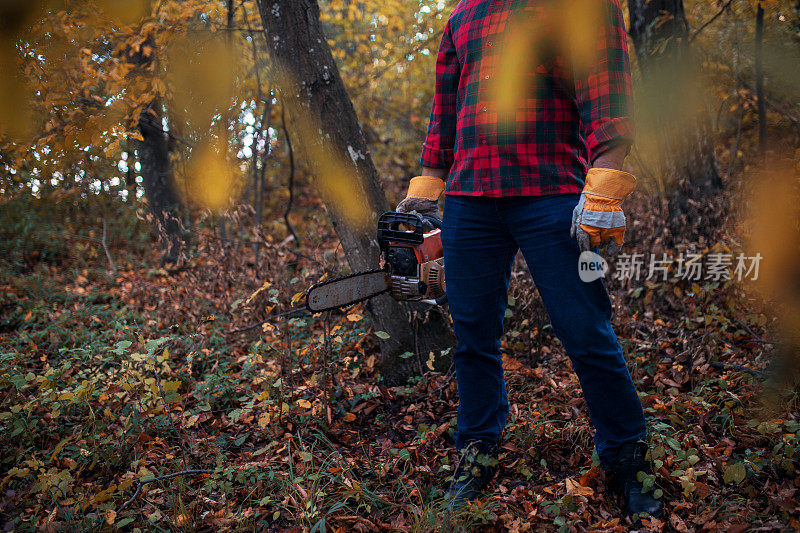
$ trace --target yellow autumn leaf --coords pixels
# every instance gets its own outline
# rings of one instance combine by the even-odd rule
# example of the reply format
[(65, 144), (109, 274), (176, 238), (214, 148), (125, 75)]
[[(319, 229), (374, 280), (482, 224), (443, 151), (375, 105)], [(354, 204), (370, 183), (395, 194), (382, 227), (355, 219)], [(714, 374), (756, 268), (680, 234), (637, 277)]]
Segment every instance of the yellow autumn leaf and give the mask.
[(234, 95), (234, 81), (236, 77), (236, 67), (241, 58), (223, 36), (217, 36), (199, 41), (191, 35), (182, 35), (172, 40), (167, 48), (166, 61), (167, 81), (170, 87), (174, 112), (201, 131), (207, 130), (216, 114), (227, 109)]
[(295, 303), (299, 301), (305, 297), (305, 292), (298, 292), (293, 295), (291, 301), (293, 303)]
[(562, 2), (553, 3), (538, 10), (530, 10), (514, 22), (510, 22), (504, 38), (502, 55), (492, 81), (492, 91), (498, 114), (514, 113), (525, 99), (536, 89), (530, 73), (548, 62), (554, 54), (566, 57), (577, 75), (584, 73), (596, 63), (598, 50), (597, 43), (600, 36), (597, 22), (605, 16), (603, 2), (596, 0), (566, 0)]
[(240, 188), (239, 175), (226, 153), (227, 148), (222, 140), (217, 140), (202, 145), (195, 148), (189, 160), (186, 171), (182, 178), (184, 187), (178, 187), (178, 191), (184, 189), (190, 200), (196, 204), (215, 212), (221, 211), (228, 207)]
[(435, 354), (431, 351), (429, 355), (429, 357), (426, 362), (426, 366), (432, 371), (434, 370)]
[(308, 400), (302, 399), (300, 399), (295, 403), (299, 406), (305, 409), (308, 409), (312, 407), (312, 405)]
[(596, 0), (566, 0), (563, 5), (553, 9), (554, 15), (557, 19), (559, 30), (558, 39), (562, 47), (571, 60), (573, 67), (579, 75), (596, 64), (599, 50), (597, 45), (601, 26), (598, 22), (605, 19), (606, 15), (604, 2)]
[(347, 319), (352, 322), (356, 322), (362, 320), (363, 318), (364, 317), (360, 314), (356, 313), (352, 313), (347, 315)]
[(115, 23), (123, 26), (133, 24), (138, 22), (150, 13), (150, 0), (101, 0), (98, 6), (104, 15), (108, 17)]
[(175, 392), (179, 389), (182, 382), (178, 380), (173, 380), (171, 381), (166, 381), (162, 382), (162, 387), (165, 392)]
[[(4, 50), (0, 49), (0, 71), (5, 72), (0, 78), (0, 94), (4, 94), (0, 101), (0, 134), (19, 139), (26, 137), (30, 134), (33, 126), (33, 116), (32, 109), (29, 104), (31, 91), (18, 73), (13, 57), (13, 49)], [(0, 47), (5, 47), (5, 39), (0, 42)]]
[(298, 146), (302, 151), (314, 177), (314, 182), (329, 209), (334, 210), (352, 226), (361, 229), (366, 229), (372, 218), (377, 218), (377, 214), (369, 210), (364, 183), (366, 177), (361, 175), (359, 168), (359, 161), (367, 159), (367, 155), (349, 145), (345, 148), (336, 146), (328, 126), (318, 123), (296, 97), (296, 84), (288, 70), (276, 66), (273, 80), (280, 89), (292, 119), (295, 131), (299, 141)]
[(266, 281), (254, 292), (246, 299), (245, 304), (246, 305), (250, 303), (259, 293), (266, 289), (268, 289), (272, 286), (272, 282)]

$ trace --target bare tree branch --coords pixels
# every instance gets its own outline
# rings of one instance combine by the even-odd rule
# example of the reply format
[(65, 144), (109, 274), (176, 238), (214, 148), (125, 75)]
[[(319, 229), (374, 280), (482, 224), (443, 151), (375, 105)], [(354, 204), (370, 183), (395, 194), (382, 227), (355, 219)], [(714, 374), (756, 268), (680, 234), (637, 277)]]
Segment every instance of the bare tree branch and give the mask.
[(690, 43), (707, 27), (711, 24), (725, 12), (732, 4), (733, 0), (728, 0), (725, 5), (724, 4), (720, 11), (699, 27), (692, 35), (689, 40)]

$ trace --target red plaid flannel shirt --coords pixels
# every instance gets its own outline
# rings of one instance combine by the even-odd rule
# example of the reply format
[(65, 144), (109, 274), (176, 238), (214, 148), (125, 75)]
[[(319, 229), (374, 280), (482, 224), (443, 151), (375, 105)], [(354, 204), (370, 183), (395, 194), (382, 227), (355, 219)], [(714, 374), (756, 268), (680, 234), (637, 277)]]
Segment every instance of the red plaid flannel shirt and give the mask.
[(536, 68), (534, 86), (521, 102), (513, 117), (502, 117), (496, 110), (496, 101), (490, 88), (503, 52), (506, 26), (516, 12), (532, 10), (534, 16), (545, 2), (541, 0), (462, 0), (453, 11), (445, 28), (437, 57), (435, 94), (428, 131), (421, 158), (422, 166), (449, 169), (446, 194), (495, 197), (510, 196), (531, 196), (581, 192), (591, 162), (610, 148), (619, 145), (631, 146), (633, 136), (632, 111), (632, 87), (625, 29), (619, 0), (603, 0), (606, 17), (598, 34), (598, 55), (592, 68), (577, 75), (564, 57), (554, 56)]

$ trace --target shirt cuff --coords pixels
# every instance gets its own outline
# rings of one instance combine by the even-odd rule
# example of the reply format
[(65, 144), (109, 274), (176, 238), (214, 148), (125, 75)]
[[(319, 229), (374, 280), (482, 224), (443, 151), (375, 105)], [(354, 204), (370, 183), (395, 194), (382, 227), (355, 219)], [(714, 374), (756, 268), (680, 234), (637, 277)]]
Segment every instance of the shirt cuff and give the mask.
[(626, 146), (629, 150), (634, 140), (634, 128), (633, 121), (629, 118), (616, 118), (606, 120), (593, 130), (586, 140), (590, 163), (611, 149), (620, 146)]
[(434, 168), (451, 168), (454, 158), (454, 151), (451, 149), (434, 148), (426, 143), (424, 143), (420, 162), (423, 167)]

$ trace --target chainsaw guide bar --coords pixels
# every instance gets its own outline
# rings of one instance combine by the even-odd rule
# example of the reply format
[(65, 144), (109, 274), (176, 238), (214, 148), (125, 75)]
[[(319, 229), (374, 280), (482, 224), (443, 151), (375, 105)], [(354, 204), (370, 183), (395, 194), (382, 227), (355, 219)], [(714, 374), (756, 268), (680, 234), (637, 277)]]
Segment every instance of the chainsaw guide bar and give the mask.
[(333, 279), (323, 281), (314, 285), (308, 289), (306, 297), (306, 308), (311, 312), (315, 313), (333, 310), (358, 303), (391, 291), (391, 276), (386, 270), (377, 269), (369, 271), (360, 272)]

